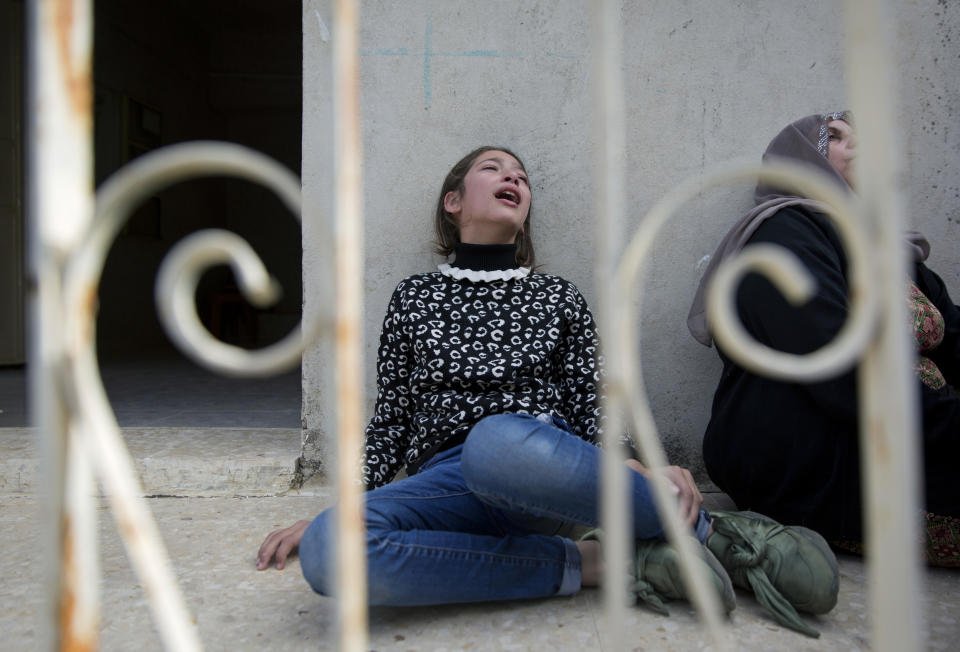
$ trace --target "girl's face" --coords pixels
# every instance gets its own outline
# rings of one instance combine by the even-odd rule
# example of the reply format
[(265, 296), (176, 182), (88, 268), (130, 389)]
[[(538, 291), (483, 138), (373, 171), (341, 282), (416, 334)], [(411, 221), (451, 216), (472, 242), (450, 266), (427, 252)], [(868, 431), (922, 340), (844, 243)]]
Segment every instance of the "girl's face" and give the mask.
[(519, 162), (513, 156), (498, 150), (482, 152), (475, 160), (464, 178), (462, 191), (457, 190), (449, 192), (444, 196), (444, 209), (455, 218), (460, 232), (460, 242), (476, 244), (510, 244), (514, 242), (526, 219), (530, 206), (531, 194), (526, 173)]
[(835, 169), (847, 182), (852, 189), (854, 185), (854, 163), (856, 155), (856, 138), (853, 128), (846, 122), (842, 120), (833, 120), (828, 123), (828, 160)]

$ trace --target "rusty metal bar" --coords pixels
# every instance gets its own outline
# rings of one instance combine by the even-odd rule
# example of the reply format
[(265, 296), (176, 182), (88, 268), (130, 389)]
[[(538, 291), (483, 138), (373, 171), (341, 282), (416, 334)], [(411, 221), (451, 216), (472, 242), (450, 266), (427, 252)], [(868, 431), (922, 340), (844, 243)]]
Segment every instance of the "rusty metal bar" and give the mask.
[[(208, 143), (182, 145), (146, 155), (107, 180), (97, 202), (97, 219), (93, 219), (91, 128), (91, 6), (89, 0), (47, 1), (29, 4), (30, 80), (30, 207), (30, 270), (36, 286), (32, 313), (40, 334), (31, 344), (31, 401), (43, 435), (49, 494), (47, 514), (49, 549), (47, 648), (82, 650), (97, 648), (99, 633), (99, 591), (91, 460), (94, 460), (126, 548), (147, 594), (163, 644), (170, 650), (199, 650), (201, 646), (148, 507), (99, 378), (95, 355), (95, 298), (107, 251), (123, 222), (142, 197), (176, 180), (211, 172), (234, 174), (272, 186), (299, 218), (301, 189), (295, 177), (267, 158), (235, 145)], [(341, 460), (350, 471), (341, 474), (344, 510), (350, 517), (341, 551), (345, 555), (342, 605), (343, 649), (366, 650), (366, 598), (362, 541), (362, 496), (353, 479), (359, 464), (359, 438), (362, 432), (362, 308), (359, 108), (356, 12), (354, 4), (341, 1), (338, 13), (338, 64), (339, 96), (338, 206), (340, 246), (342, 317), (339, 325), (341, 396)], [(258, 305), (271, 302), (276, 286), (248, 245), (227, 232), (203, 232), (183, 240), (164, 263), (158, 281), (157, 298), (162, 318), (175, 341), (203, 364), (230, 374), (262, 375), (291, 367), (320, 328), (321, 317), (277, 344), (257, 352), (247, 352), (213, 340), (198, 324), (192, 303), (197, 280), (206, 265), (231, 263), (247, 298)]]
[[(235, 174), (273, 187), (298, 218), (300, 214), (300, 188), (298, 179), (270, 159), (235, 145), (203, 143), (184, 145), (146, 155), (107, 180), (94, 208), (92, 185), (90, 78), (90, 2), (48, 2), (29, 4), (30, 82), (30, 157), (30, 272), (33, 279), (32, 315), (39, 334), (30, 344), (31, 406), (43, 438), (48, 546), (47, 617), (42, 629), (45, 649), (91, 650), (99, 645), (99, 582), (92, 460), (95, 466), (130, 559), (143, 584), (162, 641), (167, 649), (189, 652), (202, 647), (156, 528), (99, 377), (95, 353), (95, 318), (97, 287), (109, 247), (128, 215), (143, 197), (171, 182), (209, 172)], [(298, 329), (278, 344), (252, 354), (197, 338), (189, 318), (169, 307), (192, 303), (199, 266), (226, 262), (233, 265), (245, 293), (253, 303), (270, 303), (275, 285), (247, 245), (231, 234), (206, 233), (193, 235), (178, 246), (161, 271), (158, 295), (162, 315), (177, 342), (207, 365), (229, 373), (261, 375), (296, 365), (307, 342)], [(320, 318), (304, 329), (310, 338), (318, 334)]]
[(363, 280), (363, 231), (360, 112), (358, 7), (355, 0), (337, 0), (334, 19), (334, 108), (336, 195), (335, 201), (336, 337), (338, 469), (336, 474), (338, 495), (336, 556), (340, 649), (346, 652), (364, 652), (367, 648), (367, 580), (363, 513), (364, 497), (357, 476), (360, 470), (364, 429)]
[[(300, 211), (300, 191), (298, 179), (271, 160), (237, 145), (210, 143), (180, 145), (142, 157), (107, 181), (98, 197), (95, 221), (82, 212), (85, 228), (71, 241), (65, 240), (61, 223), (72, 207), (57, 204), (71, 199), (57, 183), (57, 165), (48, 158), (63, 156), (68, 137), (57, 133), (49, 143), (41, 127), (49, 117), (40, 107), (56, 105), (41, 93), (43, 75), (38, 71), (31, 100), (38, 115), (31, 137), (31, 191), (36, 214), (32, 216), (31, 269), (38, 279), (34, 313), (41, 335), (31, 346), (33, 413), (38, 416), (45, 443), (50, 506), (47, 516), (54, 562), (48, 597), (50, 620), (45, 648), (95, 649), (99, 632), (98, 566), (95, 542), (96, 520), (90, 459), (96, 460), (97, 471), (133, 565), (142, 580), (162, 641), (169, 650), (200, 650), (199, 639), (169, 564), (158, 528), (152, 518), (99, 377), (95, 355), (95, 296), (109, 245), (138, 201), (168, 183), (206, 172), (232, 173), (273, 187), (298, 218)], [(234, 235), (207, 233), (193, 235), (178, 246), (171, 260), (165, 261), (159, 285), (161, 314), (168, 313), (167, 304), (192, 303), (195, 287), (181, 281), (184, 274), (197, 273), (196, 265), (231, 262), (245, 292), (255, 302), (269, 301), (272, 282), (248, 247), (238, 246)], [(193, 352), (202, 362), (230, 373), (258, 374), (295, 365), (306, 343), (298, 330), (283, 341), (256, 353), (232, 355), (213, 346), (209, 352), (200, 343)], [(38, 14), (30, 24), (37, 49), (44, 44)], [(92, 212), (92, 189), (72, 209)], [(51, 229), (62, 239), (52, 244), (45, 230)], [(189, 327), (177, 342), (191, 344)], [(44, 221), (55, 207), (54, 227)], [(315, 336), (320, 320), (305, 330)], [(189, 250), (190, 262), (176, 254)], [(90, 175), (89, 167), (71, 172)]]
[(881, 298), (882, 323), (858, 370), (862, 482), (865, 508), (865, 525), (872, 645), (879, 652), (923, 649), (923, 635), (920, 611), (920, 534), (921, 530), (919, 414), (912, 370), (912, 351), (904, 311), (905, 282), (909, 275), (902, 235), (904, 228), (904, 203), (900, 188), (902, 152), (895, 118), (894, 65), (888, 3), (881, 0), (849, 0), (846, 6), (846, 29), (850, 44), (846, 59), (853, 110), (857, 118), (858, 152), (855, 172), (862, 219), (871, 231), (876, 256), (873, 274)]
[(69, 409), (60, 387), (64, 373), (64, 348), (59, 327), (64, 316), (60, 300), (64, 260), (93, 216), (91, 64), (92, 58), (92, 14), (90, 0), (39, 0), (27, 4), (28, 44), (27, 181), (29, 293), (32, 334), (28, 348), (31, 413), (41, 438), (42, 464), (49, 481), (45, 484), (46, 562), (44, 649), (93, 649), (97, 644), (99, 629), (95, 537), (95, 517), (89, 467), (71, 432)]

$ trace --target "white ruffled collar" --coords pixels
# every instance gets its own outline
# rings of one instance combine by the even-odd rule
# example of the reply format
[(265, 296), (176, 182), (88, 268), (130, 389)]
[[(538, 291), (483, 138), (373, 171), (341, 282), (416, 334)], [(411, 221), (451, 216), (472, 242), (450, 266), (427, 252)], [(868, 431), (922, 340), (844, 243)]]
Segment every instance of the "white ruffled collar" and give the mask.
[(438, 265), (438, 270), (444, 275), (457, 280), (467, 279), (472, 282), (506, 281), (524, 278), (530, 274), (530, 268), (524, 267), (520, 267), (509, 269), (484, 271), (465, 269), (454, 267), (447, 263)]

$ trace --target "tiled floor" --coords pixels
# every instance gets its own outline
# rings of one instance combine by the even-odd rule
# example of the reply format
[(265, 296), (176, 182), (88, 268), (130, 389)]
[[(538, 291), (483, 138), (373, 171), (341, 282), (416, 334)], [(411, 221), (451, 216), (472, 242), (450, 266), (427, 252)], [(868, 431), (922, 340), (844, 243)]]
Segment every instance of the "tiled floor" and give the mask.
[[(147, 501), (162, 531), (172, 565), (207, 650), (336, 650), (335, 601), (312, 593), (302, 578), (296, 559), (284, 570), (256, 571), (253, 557), (266, 532), (308, 518), (333, 501), (329, 494), (307, 497), (152, 498)], [(587, 589), (569, 598), (416, 608), (375, 608), (370, 611), (370, 648), (379, 651), (550, 651), (612, 650), (600, 591)], [(864, 563), (858, 557), (840, 556), (841, 585), (838, 606), (828, 614), (805, 619), (822, 633), (816, 640), (785, 629), (766, 616), (750, 592), (737, 590), (737, 607), (729, 622), (735, 650), (794, 651), (870, 651)], [(2, 649), (36, 650), (46, 625), (41, 619), (43, 566), (36, 520), (39, 499), (32, 495), (0, 495), (0, 629), (3, 633)], [(100, 527), (103, 607), (100, 649), (109, 651), (162, 650), (141, 584), (129, 565), (106, 504), (100, 503)], [(667, 618), (640, 607), (630, 610), (625, 626), (630, 650), (706, 650), (711, 648), (688, 602), (670, 602), (671, 615)], [(955, 650), (960, 631), (956, 592), (960, 585), (957, 573), (934, 569), (925, 572), (925, 586), (919, 601), (926, 623), (926, 650)]]
[[(103, 382), (120, 425), (124, 427), (170, 427), (175, 426), (222, 427), (300, 428), (300, 368), (279, 376), (263, 379), (241, 379), (224, 377), (199, 367), (177, 353), (145, 354), (133, 359), (102, 361), (101, 368)], [(25, 427), (29, 421), (25, 369), (21, 367), (0, 367), (0, 427)]]
[[(255, 571), (254, 556), (266, 533), (301, 518), (310, 518), (333, 502), (331, 490), (321, 484), (310, 487), (310, 495), (288, 489), (299, 447), (300, 380), (297, 371), (269, 380), (238, 380), (219, 377), (177, 357), (103, 363), (104, 380), (153, 513), (159, 525), (171, 562), (205, 645), (208, 650), (335, 650), (335, 602), (312, 593), (302, 578), (296, 560), (284, 571)], [(370, 610), (370, 649), (382, 651), (612, 650), (600, 592), (586, 589), (572, 598), (419, 608), (377, 608)], [(2, 649), (37, 649), (50, 625), (43, 618), (41, 590), (44, 574), (42, 530), (38, 526), (42, 473), (35, 430), (21, 427), (27, 422), (23, 369), (0, 369), (0, 574), (0, 631), (3, 635)], [(774, 623), (747, 591), (739, 590), (730, 626), (736, 650), (869, 650), (871, 646), (867, 614), (867, 581), (862, 558), (840, 556), (840, 600), (833, 612), (807, 620), (823, 633), (820, 639), (809, 639)], [(101, 548), (101, 650), (161, 650), (141, 584), (132, 570), (116, 531), (108, 504), (101, 498), (98, 511)], [(630, 650), (705, 650), (711, 647), (687, 602), (675, 602), (668, 618), (641, 608), (631, 610), (626, 625)], [(918, 597), (925, 620), (925, 650), (953, 650), (960, 639), (960, 572), (927, 568), (922, 595)], [(706, 494), (708, 508), (729, 507), (723, 494)]]

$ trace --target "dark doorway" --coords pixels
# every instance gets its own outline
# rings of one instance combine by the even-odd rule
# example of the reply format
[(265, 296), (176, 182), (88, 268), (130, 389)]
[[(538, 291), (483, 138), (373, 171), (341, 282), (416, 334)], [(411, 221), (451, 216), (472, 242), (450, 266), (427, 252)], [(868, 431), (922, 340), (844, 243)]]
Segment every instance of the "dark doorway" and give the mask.
[[(250, 348), (262, 347), (284, 336), (300, 319), (302, 300), (301, 269), (301, 232), (299, 223), (267, 189), (234, 179), (208, 178), (182, 183), (149, 199), (132, 216), (111, 248), (99, 290), (98, 349), (104, 381), (122, 425), (299, 427), (299, 371), (270, 382), (216, 378), (187, 361), (171, 346), (156, 317), (152, 290), (161, 259), (176, 241), (201, 228), (222, 228), (237, 233), (252, 246), (284, 289), (281, 301), (267, 310), (255, 310), (242, 300), (228, 268), (211, 270), (203, 279), (195, 300), (202, 319), (220, 339)], [(272, 157), (299, 174), (301, 155), (301, 0), (173, 0), (151, 3), (122, 0), (94, 0), (95, 177), (98, 185), (126, 162), (158, 147), (189, 140), (210, 139), (241, 143)], [(23, 375), (23, 369), (1, 369), (9, 391), (11, 374)], [(26, 425), (7, 421), (0, 405), (0, 426)], [(263, 412), (262, 419), (243, 417), (244, 411)]]

